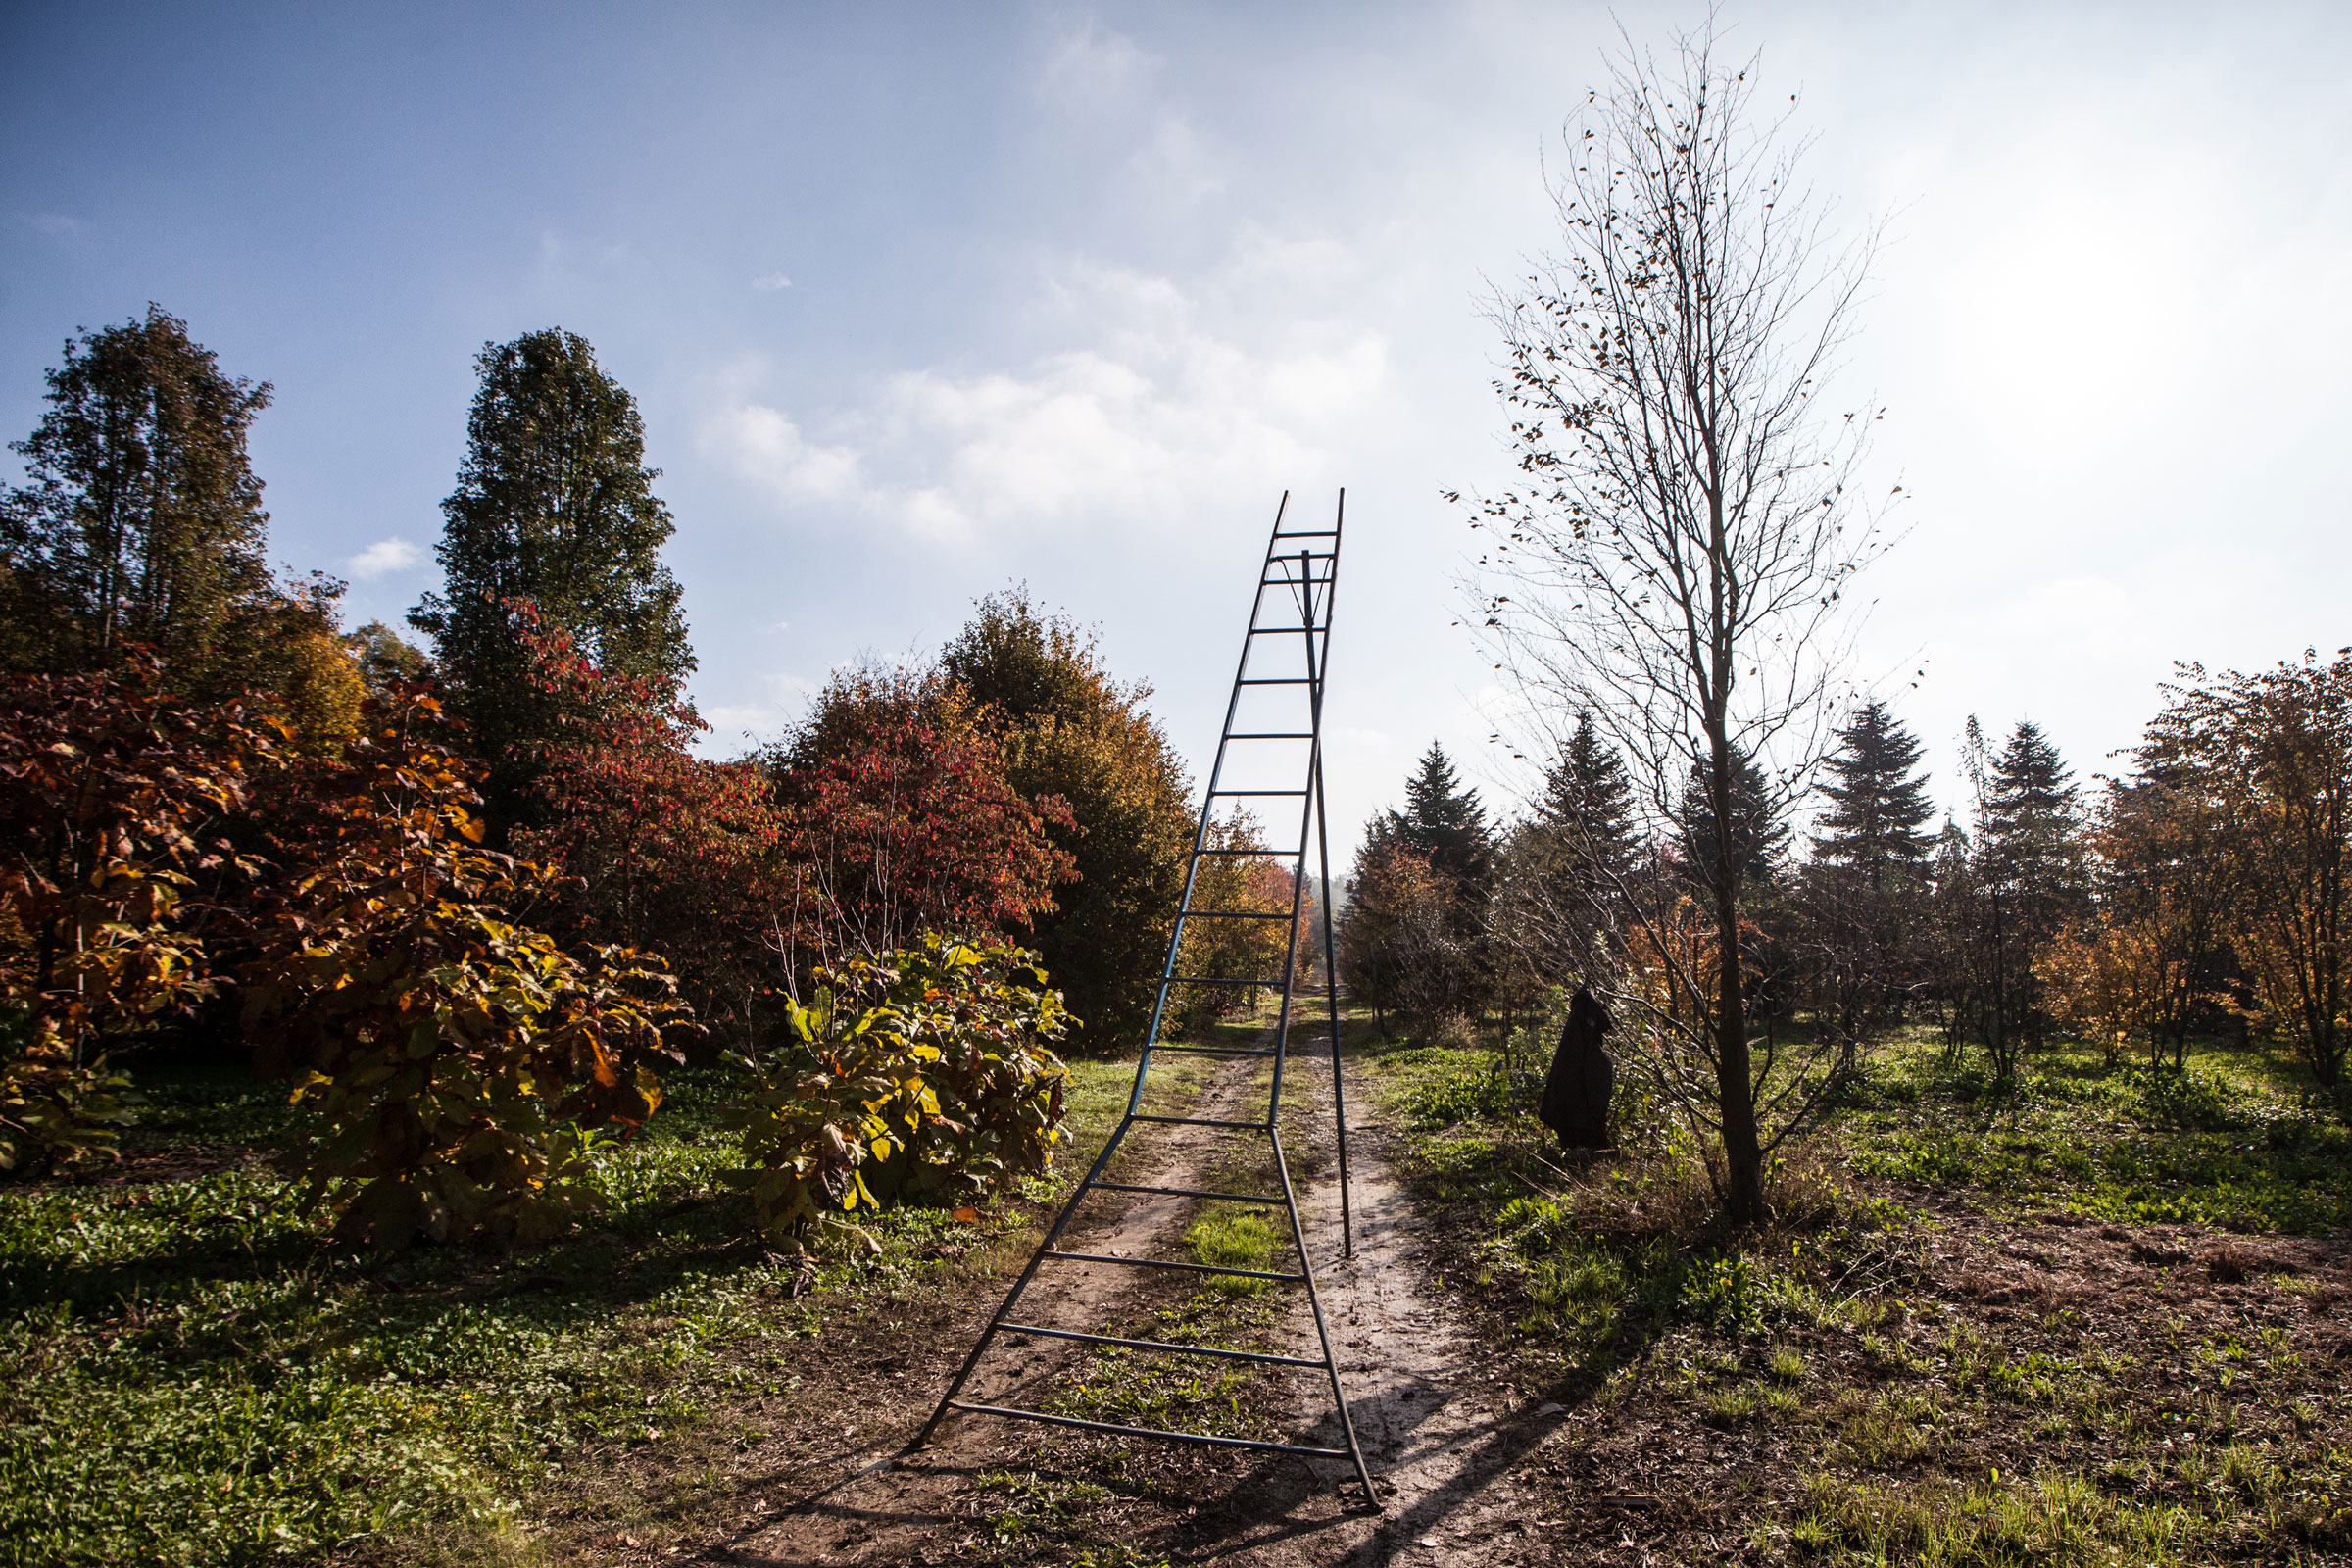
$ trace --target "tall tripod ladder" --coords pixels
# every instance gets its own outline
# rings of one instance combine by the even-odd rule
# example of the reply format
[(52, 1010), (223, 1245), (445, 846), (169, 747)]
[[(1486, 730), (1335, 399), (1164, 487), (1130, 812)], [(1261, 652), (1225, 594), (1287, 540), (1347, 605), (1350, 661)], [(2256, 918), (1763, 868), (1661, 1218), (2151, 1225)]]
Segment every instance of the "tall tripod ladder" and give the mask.
[[(1344, 1257), (1353, 1257), (1328, 847), (1320, 740), (1326, 663), (1345, 506), (1343, 489), (1330, 529), (1284, 531), (1289, 495), (1278, 505), (1185, 878), (1184, 890), (1125, 1113), (987, 1325), (910, 1449), (922, 1447), (950, 1413), (999, 1417), (1114, 1434), (1350, 1461), (1372, 1507), (1380, 1504), (1348, 1406), (1281, 1138), (1279, 1113), (1295, 1007), (1320, 988), (1329, 1033)], [(999, 1334), (1043, 1337), (1161, 1353), (1321, 1370), (1327, 1378), (1345, 1446), (1317, 1446), (1103, 1422), (960, 1397), (982, 1356)], [(1047, 1264), (1106, 1265), (1231, 1276), (1304, 1288), (1321, 1354), (1297, 1356), (1074, 1331), (1016, 1320), (1013, 1313)], [(1285, 1211), (1298, 1269), (1245, 1269), (1195, 1262), (1065, 1251), (1058, 1245), (1083, 1202), (1096, 1193), (1156, 1195)], [(1156, 1123), (1262, 1134), (1270, 1147), (1280, 1194), (1244, 1193), (1112, 1182), (1104, 1174), (1134, 1128)], [(1141, 1107), (1154, 1056), (1164, 1054), (1271, 1058), (1268, 1100), (1258, 1121), (1147, 1114)], [(1159, 1039), (1171, 993), (1178, 986), (1279, 990), (1281, 1002), (1270, 1048), (1168, 1043)], [(1187, 925), (1200, 920), (1286, 920), (1283, 971), (1274, 977), (1178, 973)], [(1291, 898), (1288, 911), (1195, 907), (1202, 861), (1227, 856), (1291, 861)], [(1235, 848), (1209, 844), (1212, 822), (1221, 803), (1295, 800), (1300, 808), (1295, 848)], [(1319, 987), (1299, 982), (1298, 940), (1310, 846), (1320, 870), (1322, 976)], [(1258, 750), (1286, 746), (1304, 757), (1290, 788), (1228, 785), (1229, 764), (1246, 777)]]

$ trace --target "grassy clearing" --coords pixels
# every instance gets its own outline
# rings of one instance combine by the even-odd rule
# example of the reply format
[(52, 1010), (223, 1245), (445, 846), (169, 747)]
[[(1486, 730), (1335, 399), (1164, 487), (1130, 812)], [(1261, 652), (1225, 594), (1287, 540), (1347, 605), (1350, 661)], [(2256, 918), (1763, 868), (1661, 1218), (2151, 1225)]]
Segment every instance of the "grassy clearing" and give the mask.
[(1621, 1152), (1584, 1163), (1548, 1148), (1531, 1113), (1535, 1085), (1500, 1071), (1494, 1053), (1455, 1044), (1399, 1048), (1372, 1064), (1376, 1086), (1406, 1133), (1409, 1174), (1458, 1223), (1437, 1228), (1447, 1271), (1516, 1338), (1522, 1390), (1575, 1410), (1577, 1439), (1533, 1462), (1564, 1490), (1609, 1490), (1611, 1478), (1639, 1473), (1668, 1500), (1657, 1516), (1665, 1552), (1739, 1542), (1767, 1561), (1852, 1564), (2160, 1563), (2337, 1560), (2352, 1547), (2352, 1407), (2340, 1369), (2352, 1352), (2340, 1316), (2352, 1273), (2341, 1239), (2303, 1240), (2345, 1222), (2351, 1144), (2335, 1106), (2269, 1058), (2203, 1051), (2184, 1080), (2162, 1081), (2066, 1049), (2043, 1055), (2015, 1093), (2000, 1096), (1930, 1042), (1904, 1039), (1882, 1049), (1821, 1138), (1818, 1164), (1776, 1171), (1779, 1222), (1759, 1234), (1722, 1231), (1687, 1145), (1621, 1099)]
[(2061, 1045), (2033, 1059), (2015, 1087), (1997, 1092), (1973, 1056), (1956, 1059), (1935, 1043), (1913, 1038), (1895, 1041), (1873, 1055), (1837, 1131), (1857, 1174), (1977, 1191), (2016, 1207), (2058, 1207), (2120, 1223), (2193, 1223), (2312, 1235), (2352, 1224), (2352, 1134), (2334, 1096), (2323, 1094), (2270, 1055), (2207, 1044), (2190, 1054), (2185, 1074), (2107, 1067), (2088, 1047)]
[(283, 1095), (225, 1077), (157, 1078), (122, 1165), (88, 1181), (0, 1188), (0, 1349), (13, 1369), (0, 1397), (0, 1561), (11, 1563), (223, 1563), (300, 1557), (430, 1530), (489, 1543), (511, 1536), (541, 1494), (567, 1486), (567, 1471), (626, 1452), (643, 1466), (768, 1374), (763, 1356), (723, 1351), (818, 1333), (835, 1312), (1001, 1245), (1060, 1190), (1123, 1107), (1131, 1071), (1117, 1063), (1073, 1062), (1069, 1104), (1073, 1156), (973, 1224), (941, 1207), (894, 1209), (869, 1225), (878, 1250), (808, 1260), (776, 1256), (748, 1236), (743, 1201), (718, 1186), (733, 1151), (712, 1120), (728, 1083), (714, 1071), (673, 1074), (667, 1103), (643, 1139), (599, 1150), (596, 1180), (610, 1206), (602, 1229), (520, 1253), (431, 1246), (389, 1260), (328, 1248), (264, 1155), (282, 1128)]

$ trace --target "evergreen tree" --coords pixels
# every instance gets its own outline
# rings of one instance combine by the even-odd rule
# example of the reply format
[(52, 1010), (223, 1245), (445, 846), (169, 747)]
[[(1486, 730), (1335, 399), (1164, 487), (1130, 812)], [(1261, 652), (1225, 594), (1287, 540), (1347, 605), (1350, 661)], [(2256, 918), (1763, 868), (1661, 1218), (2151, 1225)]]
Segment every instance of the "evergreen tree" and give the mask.
[(604, 671), (639, 679), (676, 680), (695, 667), (680, 608), (680, 588), (658, 554), (674, 529), (670, 514), (651, 488), (660, 471), (644, 467), (644, 425), (631, 396), (598, 367), (590, 344), (575, 334), (552, 328), (485, 348), (476, 360), (481, 381), (469, 417), (468, 450), (455, 492), (444, 502), (445, 529), (436, 553), (446, 575), (443, 592), (427, 595), (410, 614), (411, 623), (430, 636), (457, 713), (470, 725), (473, 746), (490, 760), (493, 808), (510, 818), (533, 770), (532, 752), (553, 737), (555, 700), (532, 683), (529, 660), (511, 606), (531, 601), (544, 630), (561, 634)]
[(1989, 870), (2016, 892), (2021, 916), (2034, 930), (2049, 930), (2082, 896), (2084, 878), (2080, 838), (2082, 826), (2074, 777), (2051, 743), (2034, 723), (2021, 721), (1992, 764), (1985, 796), (1984, 852)]
[(215, 355), (190, 339), (185, 323), (152, 303), (145, 318), (68, 341), (63, 364), (47, 373), (49, 410), (29, 437), (10, 445), (24, 460), (29, 484), (12, 491), (0, 513), (6, 657), (13, 667), (82, 670), (108, 665), (126, 643), (146, 644), (161, 657), (169, 678), (185, 690), (209, 686), (232, 622), (276, 598), (265, 564), (267, 514), (247, 457), (246, 430), (270, 399), (270, 386), (222, 374)]
[[(1728, 846), (1729, 866), (1741, 886), (1759, 886), (1771, 880), (1789, 838), (1789, 830), (1774, 810), (1770, 783), (1752, 757), (1736, 756), (1732, 771), (1733, 823)], [(1714, 888), (1719, 862), (1718, 834), (1703, 766), (1694, 763), (1676, 813), (1681, 852), (1691, 875), (1701, 888)]]
[(1491, 869), (1493, 853), (1492, 834), (1475, 790), (1463, 787), (1440, 744), (1435, 741), (1406, 784), (1406, 810), (1390, 816), (1398, 843), (1428, 857), (1432, 869), (1471, 891), (1484, 889)]
[(1570, 739), (1546, 774), (1544, 791), (1536, 804), (1536, 821), (1574, 860), (1605, 873), (1623, 876), (1635, 859), (1637, 841), (1632, 815), (1632, 789), (1620, 757), (1597, 733), (1588, 712), (1580, 712)]
[(1838, 734), (1838, 748), (1827, 760), (1832, 777), (1822, 788), (1831, 805), (1821, 817), (1813, 845), (1818, 859), (1864, 875), (1874, 890), (1887, 885), (1893, 874), (1923, 871), (1933, 843), (1925, 827), (1935, 813), (1925, 777), (1912, 775), (1924, 753), (1919, 743), (1883, 704), (1875, 700), (1864, 705)]

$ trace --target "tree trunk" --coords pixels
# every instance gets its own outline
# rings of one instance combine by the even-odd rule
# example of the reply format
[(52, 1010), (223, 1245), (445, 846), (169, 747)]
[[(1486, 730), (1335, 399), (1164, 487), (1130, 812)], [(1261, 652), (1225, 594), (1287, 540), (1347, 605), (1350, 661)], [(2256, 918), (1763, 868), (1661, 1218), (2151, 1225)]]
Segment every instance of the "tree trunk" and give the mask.
[(1717, 1024), (1718, 1086), (1725, 1169), (1724, 1200), (1728, 1215), (1738, 1223), (1752, 1223), (1763, 1218), (1762, 1166), (1745, 1021), (1738, 907), (1740, 867), (1733, 846), (1732, 752), (1720, 724), (1714, 724), (1709, 737), (1712, 759), (1710, 786), (1715, 822), (1713, 875), (1719, 958)]

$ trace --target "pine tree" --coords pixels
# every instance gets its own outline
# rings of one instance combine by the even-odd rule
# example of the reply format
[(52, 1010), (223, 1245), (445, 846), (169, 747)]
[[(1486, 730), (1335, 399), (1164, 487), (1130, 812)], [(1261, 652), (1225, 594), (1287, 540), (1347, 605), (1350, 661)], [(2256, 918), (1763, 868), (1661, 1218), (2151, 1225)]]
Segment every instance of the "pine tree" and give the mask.
[(445, 528), (437, 553), (446, 577), (443, 592), (428, 595), (411, 612), (410, 622), (430, 635), (458, 715), (470, 725), (473, 746), (491, 760), (493, 807), (511, 816), (532, 772), (531, 751), (553, 738), (554, 701), (530, 679), (530, 662), (510, 606), (529, 600), (546, 631), (563, 634), (602, 670), (651, 681), (681, 678), (695, 667), (680, 608), (681, 590), (658, 553), (673, 531), (672, 518), (651, 488), (660, 471), (644, 466), (644, 425), (631, 396), (600, 368), (588, 342), (555, 327), (483, 349), (476, 361), (481, 382), (469, 418), (468, 450), (456, 490), (444, 503)]
[(1636, 837), (1632, 816), (1632, 789), (1620, 757), (1597, 733), (1588, 712), (1580, 712), (1570, 739), (1546, 774), (1544, 792), (1536, 803), (1536, 821), (1576, 860), (1605, 875), (1623, 876), (1635, 858)]
[(207, 688), (232, 621), (276, 598), (264, 561), (268, 516), (247, 455), (246, 430), (271, 398), (270, 386), (222, 374), (215, 355), (190, 339), (185, 322), (151, 303), (145, 318), (68, 341), (63, 364), (47, 373), (49, 409), (31, 435), (10, 448), (24, 459), (29, 484), (12, 491), (0, 513), (0, 558), (5, 560), (5, 656), (14, 667), (88, 670), (110, 664), (126, 643), (146, 644), (159, 655), (170, 679), (186, 690)]
[[(1760, 885), (1770, 880), (1787, 846), (1790, 831), (1773, 809), (1769, 780), (1751, 757), (1738, 756), (1732, 770), (1733, 824), (1728, 847), (1730, 866), (1740, 885)], [(1678, 808), (1677, 820), (1684, 859), (1700, 888), (1713, 888), (1718, 864), (1718, 836), (1704, 769), (1695, 763)]]
[(2021, 720), (1992, 766), (1985, 798), (1984, 852), (1992, 873), (2008, 883), (2019, 897), (2021, 912), (2032, 927), (2046, 928), (2080, 896), (2082, 884), (2080, 808), (2073, 774), (2036, 725)]
[(1428, 857), (1433, 869), (1470, 891), (1483, 890), (1491, 870), (1493, 850), (1491, 830), (1475, 791), (1464, 787), (1439, 743), (1434, 742), (1406, 786), (1406, 810), (1390, 815), (1399, 843)]
[(1935, 813), (1925, 776), (1912, 776), (1924, 752), (1919, 743), (1883, 704), (1875, 700), (1864, 705), (1838, 734), (1839, 747), (1827, 760), (1833, 779), (1822, 787), (1831, 807), (1821, 817), (1813, 845), (1818, 859), (1863, 874), (1873, 890), (1886, 886), (1893, 874), (1923, 871), (1934, 841), (1924, 828)]

